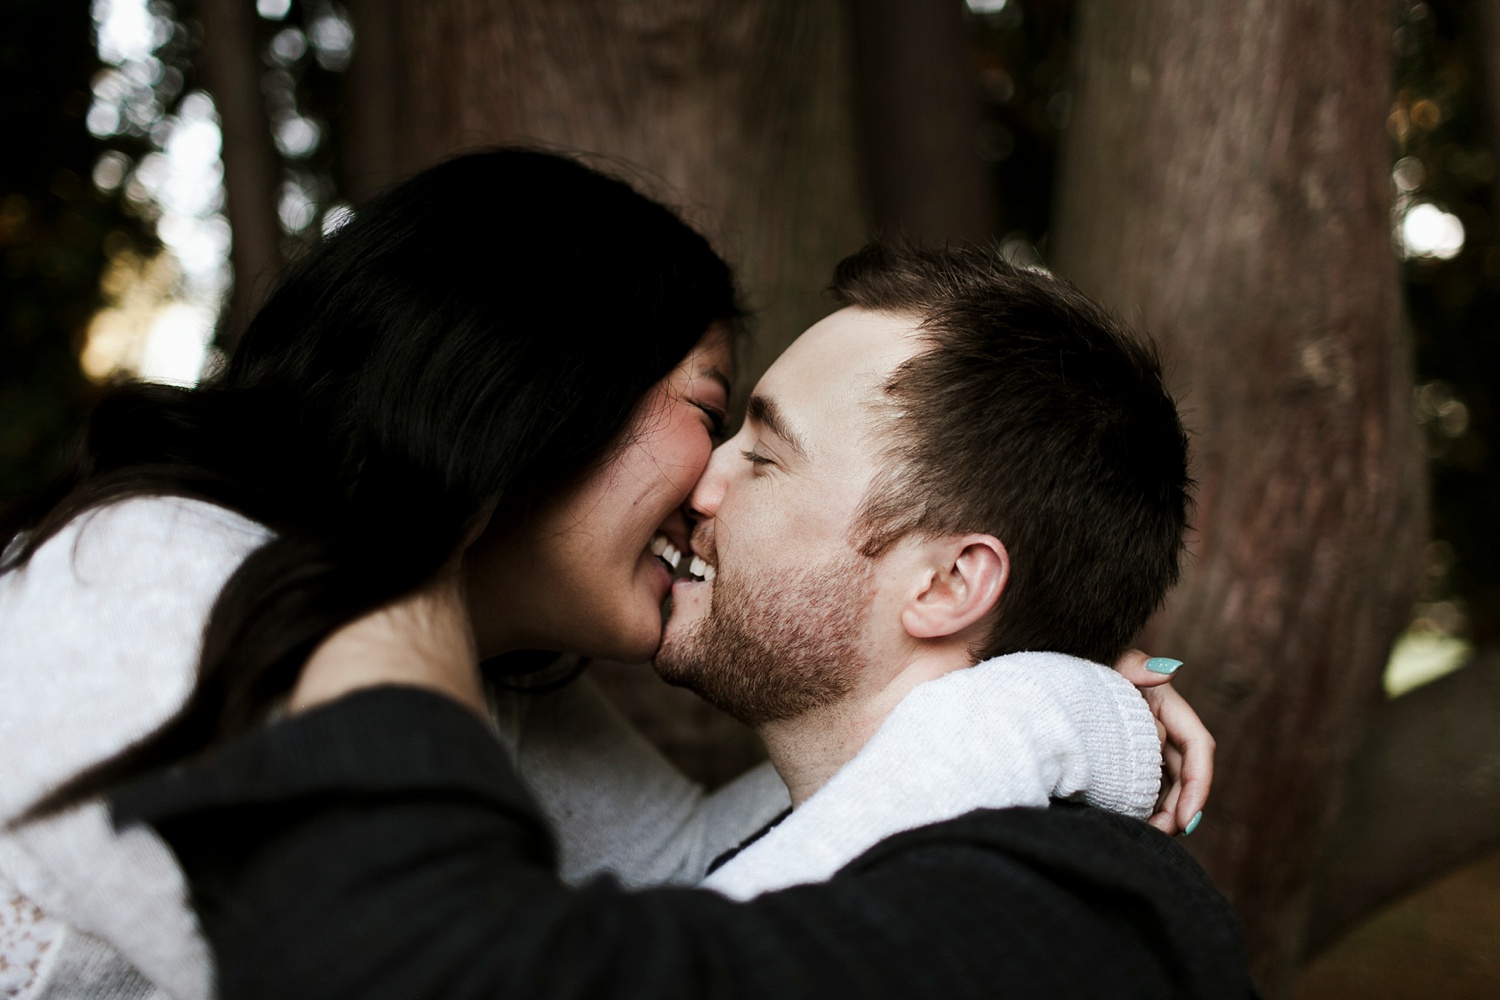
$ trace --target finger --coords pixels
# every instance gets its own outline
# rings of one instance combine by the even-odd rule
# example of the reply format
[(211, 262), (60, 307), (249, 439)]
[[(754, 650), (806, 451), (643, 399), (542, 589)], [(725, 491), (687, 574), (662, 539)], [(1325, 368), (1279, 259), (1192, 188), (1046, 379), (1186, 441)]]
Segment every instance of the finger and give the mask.
[(1181, 832), (1181, 828), (1177, 822), (1175, 814), (1170, 808), (1164, 807), (1156, 812), (1148, 819), (1148, 823), (1169, 836), (1174, 836)]
[(1163, 763), (1162, 784), (1155, 811), (1149, 819), (1148, 823), (1170, 836), (1179, 832), (1175, 811), (1181, 790), (1180, 776), (1182, 758), (1180, 752), (1174, 747), (1168, 744), (1163, 747)]
[(1182, 754), (1174, 747), (1170, 745), (1163, 751), (1164, 763), (1164, 774), (1162, 794), (1162, 809), (1174, 810), (1180, 797), (1183, 786), (1181, 778)]
[(1173, 688), (1161, 688), (1157, 716), (1168, 730), (1168, 743), (1181, 753), (1180, 773), (1177, 777), (1180, 788), (1174, 807), (1174, 818), (1179, 826), (1186, 829), (1207, 803), (1211, 787), (1214, 769), (1215, 741), (1192, 708)]
[(1114, 664), (1114, 669), (1138, 688), (1152, 688), (1168, 683), (1181, 665), (1181, 661), (1165, 657), (1151, 657), (1139, 650), (1132, 649), (1125, 652)]
[(1176, 748), (1169, 745), (1164, 751), (1164, 787), (1157, 813), (1163, 817), (1161, 822), (1152, 824), (1170, 835), (1174, 835), (1179, 832), (1181, 826), (1177, 818), (1177, 809), (1182, 789), (1182, 785), (1179, 777), (1181, 768), (1182, 758)]

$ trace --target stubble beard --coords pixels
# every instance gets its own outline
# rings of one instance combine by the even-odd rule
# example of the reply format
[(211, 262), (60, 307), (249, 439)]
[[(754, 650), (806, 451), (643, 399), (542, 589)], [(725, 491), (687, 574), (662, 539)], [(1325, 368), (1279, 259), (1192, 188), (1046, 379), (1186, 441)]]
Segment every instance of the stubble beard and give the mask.
[(864, 666), (863, 627), (874, 570), (871, 560), (853, 553), (820, 566), (758, 575), (752, 578), (719, 569), (707, 614), (690, 629), (665, 641), (656, 655), (656, 670), (668, 683), (688, 688), (751, 727), (793, 718), (834, 703), (851, 693)]

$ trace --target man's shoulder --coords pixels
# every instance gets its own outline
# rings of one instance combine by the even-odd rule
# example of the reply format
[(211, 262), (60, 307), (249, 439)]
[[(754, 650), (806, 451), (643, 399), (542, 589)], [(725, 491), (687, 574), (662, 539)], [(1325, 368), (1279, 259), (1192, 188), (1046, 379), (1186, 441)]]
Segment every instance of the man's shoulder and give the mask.
[(1046, 808), (982, 810), (888, 838), (843, 869), (837, 877), (850, 891), (888, 897), (912, 916), (948, 928), (955, 941), (969, 940), (979, 961), (992, 952), (980, 943), (1008, 939), (1020, 949), (1007, 948), (1003, 961), (1014, 963), (1017, 950), (1039, 956), (1037, 975), (1056, 975), (1060, 984), (1071, 982), (1078, 995), (1090, 995), (1113, 979), (1129, 977), (1133, 985), (1117, 995), (1253, 996), (1240, 920), (1206, 874), (1179, 843), (1142, 822), (1069, 802)]

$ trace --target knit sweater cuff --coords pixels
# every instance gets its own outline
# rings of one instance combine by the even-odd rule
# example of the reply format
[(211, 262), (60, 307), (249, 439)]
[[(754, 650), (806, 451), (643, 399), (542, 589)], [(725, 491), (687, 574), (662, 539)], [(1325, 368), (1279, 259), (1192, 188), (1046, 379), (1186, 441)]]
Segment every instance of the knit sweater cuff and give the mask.
[(1090, 764), (1087, 785), (1080, 790), (1084, 800), (1093, 806), (1143, 820), (1152, 814), (1161, 787), (1162, 765), (1161, 746), (1153, 716), (1140, 691), (1114, 670), (1094, 664), (1086, 664), (1096, 672), (1097, 681), (1086, 690), (1064, 688), (1083, 740), (1084, 752)]

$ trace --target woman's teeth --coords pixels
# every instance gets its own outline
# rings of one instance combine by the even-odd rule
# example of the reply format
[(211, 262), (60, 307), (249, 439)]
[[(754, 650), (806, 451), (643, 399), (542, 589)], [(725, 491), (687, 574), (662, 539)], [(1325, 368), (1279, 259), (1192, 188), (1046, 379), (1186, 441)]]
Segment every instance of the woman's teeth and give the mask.
[(682, 554), (665, 536), (656, 535), (648, 548), (653, 554), (663, 559), (671, 569), (675, 571), (681, 562)]
[[(650, 552), (663, 560), (674, 573), (681, 567), (683, 554), (663, 535), (657, 535), (652, 540), (649, 547)], [(687, 568), (687, 575), (698, 581), (712, 581), (716, 574), (715, 568), (700, 556), (694, 555), (689, 562)]]

